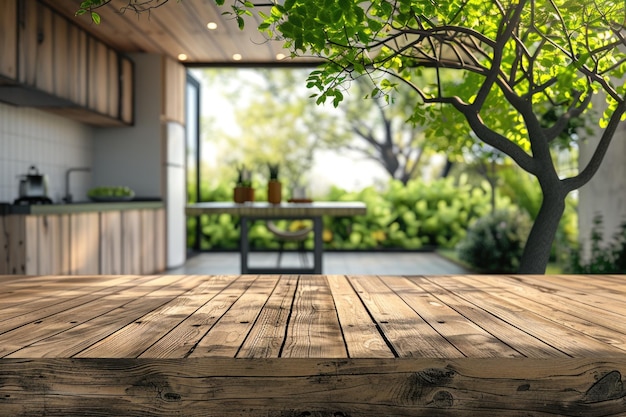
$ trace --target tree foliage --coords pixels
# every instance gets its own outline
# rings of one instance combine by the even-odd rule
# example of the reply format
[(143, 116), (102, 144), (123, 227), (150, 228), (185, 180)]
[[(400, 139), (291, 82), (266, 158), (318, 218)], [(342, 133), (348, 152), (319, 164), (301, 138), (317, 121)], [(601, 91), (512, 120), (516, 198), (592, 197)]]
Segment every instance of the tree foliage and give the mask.
[[(285, 0), (282, 4), (275, 2), (269, 10), (246, 0), (229, 0), (230, 9), (241, 27), (244, 23), (244, 15), (257, 13), (264, 19), (259, 27), (269, 38), (282, 40), (294, 55), (314, 55), (326, 58), (326, 64), (311, 73), (307, 85), (317, 90), (317, 103), (330, 102), (336, 106), (344, 99), (345, 81), (365, 76), (376, 82), (371, 96), (389, 92), (400, 82), (410, 86), (420, 98), (415, 103), (412, 120), (433, 125), (439, 134), (464, 140), (472, 136), (509, 156), (523, 169), (537, 178), (543, 192), (543, 201), (527, 242), (519, 272), (543, 273), (568, 193), (587, 183), (597, 171), (626, 109), (623, 75), (626, 70), (625, 37), (626, 3), (612, 0), (546, 0), (446, 0), (434, 2), (407, 0)], [(600, 121), (601, 137), (590, 161), (576, 175), (560, 178), (551, 152), (573, 119), (589, 112), (592, 94), (600, 92), (607, 98), (607, 107)], [(453, 72), (459, 83), (449, 87), (440, 82), (442, 75)], [(437, 83), (420, 83), (425, 70), (434, 70)], [(89, 0), (82, 4), (88, 8), (104, 0)], [(549, 112), (555, 113), (550, 124), (543, 116)], [(225, 0), (215, 0), (217, 4), (224, 5)]]
[[(260, 26), (271, 38), (281, 37), (294, 54), (313, 54), (327, 58), (327, 64), (311, 74), (308, 85), (318, 89), (317, 102), (330, 101), (337, 106), (343, 99), (343, 86), (347, 79), (363, 76), (376, 80), (378, 70), (410, 86), (421, 97), (415, 104), (413, 120), (439, 124), (439, 133), (457, 136), (460, 118), (476, 138), (510, 157), (522, 168), (537, 178), (543, 193), (542, 204), (526, 245), (520, 268), (521, 272), (544, 272), (567, 194), (588, 182), (598, 169), (626, 108), (622, 78), (626, 69), (626, 57), (622, 51), (625, 41), (624, 23), (626, 10), (625, 2), (555, 0), (540, 2), (532, 0), (455, 0), (428, 2), (375, 0), (365, 3), (357, 0), (327, 1), (288, 0), (282, 5), (276, 4)], [(560, 177), (551, 152), (572, 120), (590, 110), (591, 96), (600, 91), (606, 96), (608, 106), (600, 122), (602, 136), (590, 162), (575, 175), (567, 178)], [(431, 84), (418, 83), (419, 77), (426, 69), (434, 69), (440, 78), (444, 72), (455, 72), (462, 82), (446, 89), (441, 81)], [(393, 89), (395, 85), (385, 77), (372, 92), (372, 96)], [(234, 1), (234, 7), (249, 9), (250, 4)], [(556, 115), (549, 124), (544, 116), (550, 112)]]

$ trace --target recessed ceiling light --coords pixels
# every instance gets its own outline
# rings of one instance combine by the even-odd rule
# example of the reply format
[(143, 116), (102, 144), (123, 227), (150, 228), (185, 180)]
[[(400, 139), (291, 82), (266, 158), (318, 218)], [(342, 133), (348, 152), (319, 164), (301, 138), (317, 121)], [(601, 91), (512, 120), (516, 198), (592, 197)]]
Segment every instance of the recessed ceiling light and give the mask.
[(208, 24), (207, 22), (207, 27), (209, 30), (213, 30), (217, 29), (218, 26), (217, 23), (213, 22), (209, 22)]
[(181, 53), (178, 55), (178, 59), (181, 61), (185, 61), (189, 58), (188, 57), (186, 54), (182, 53)]
[(276, 60), (283, 60), (286, 56), (285, 54), (279, 53), (276, 56)]
[(237, 53), (235, 54), (233, 54), (232, 59), (236, 61), (240, 61), (242, 59), (242, 55)]

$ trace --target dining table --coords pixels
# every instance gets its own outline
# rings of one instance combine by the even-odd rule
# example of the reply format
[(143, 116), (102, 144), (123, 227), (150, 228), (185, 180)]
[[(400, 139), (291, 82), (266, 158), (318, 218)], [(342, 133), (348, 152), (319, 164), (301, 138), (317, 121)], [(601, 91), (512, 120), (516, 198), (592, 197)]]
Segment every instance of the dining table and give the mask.
[(337, 417), (378, 416), (626, 416), (626, 390), (623, 377), (626, 367), (626, 281), (623, 275), (388, 275), (243, 274), (239, 275), (166, 275), (0, 276), (0, 416), (256, 416), (287, 417), (320, 416)]
[[(323, 270), (323, 217), (346, 217), (350, 218), (367, 214), (367, 208), (365, 203), (356, 201), (324, 201), (284, 202), (277, 204), (273, 204), (265, 202), (250, 202), (240, 203), (239, 202), (201, 202), (186, 205), (186, 216), (195, 216), (228, 214), (239, 218), (240, 232), (240, 270), (241, 274), (256, 273), (264, 274), (279, 273), (302, 273), (321, 274)], [(274, 219), (311, 220), (313, 224), (313, 267), (256, 267), (250, 265), (249, 224), (255, 220), (276, 220)]]

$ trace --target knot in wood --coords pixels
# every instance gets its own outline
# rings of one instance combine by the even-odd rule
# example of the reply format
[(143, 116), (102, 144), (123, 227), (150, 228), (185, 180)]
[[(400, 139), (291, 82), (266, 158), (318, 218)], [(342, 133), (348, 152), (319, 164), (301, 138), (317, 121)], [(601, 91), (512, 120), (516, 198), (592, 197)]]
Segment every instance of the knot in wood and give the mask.
[(418, 372), (414, 374), (414, 378), (413, 382), (421, 386), (443, 386), (447, 384), (451, 381), (455, 374), (453, 370), (443, 368), (429, 368)]
[(432, 402), (438, 408), (449, 408), (453, 406), (454, 400), (453, 396), (450, 392), (444, 390), (438, 391), (434, 394)]
[(585, 394), (585, 402), (599, 402), (611, 400), (623, 397), (625, 396), (625, 394), (620, 371), (615, 370), (608, 373), (596, 381)]

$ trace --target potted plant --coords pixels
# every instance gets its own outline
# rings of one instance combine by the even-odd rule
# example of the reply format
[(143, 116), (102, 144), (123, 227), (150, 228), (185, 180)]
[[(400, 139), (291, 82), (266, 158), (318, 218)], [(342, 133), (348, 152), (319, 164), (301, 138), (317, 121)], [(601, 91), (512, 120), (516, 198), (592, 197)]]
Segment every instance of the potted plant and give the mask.
[(234, 189), (234, 199), (235, 203), (243, 203), (249, 201), (254, 201), (254, 189), (252, 188), (251, 173), (243, 165), (241, 168), (237, 168), (238, 174), (237, 184)]
[(281, 183), (278, 178), (279, 170), (279, 164), (268, 164), (269, 172), (269, 179), (267, 189), (267, 199), (270, 204), (280, 204), (282, 199), (282, 187)]

